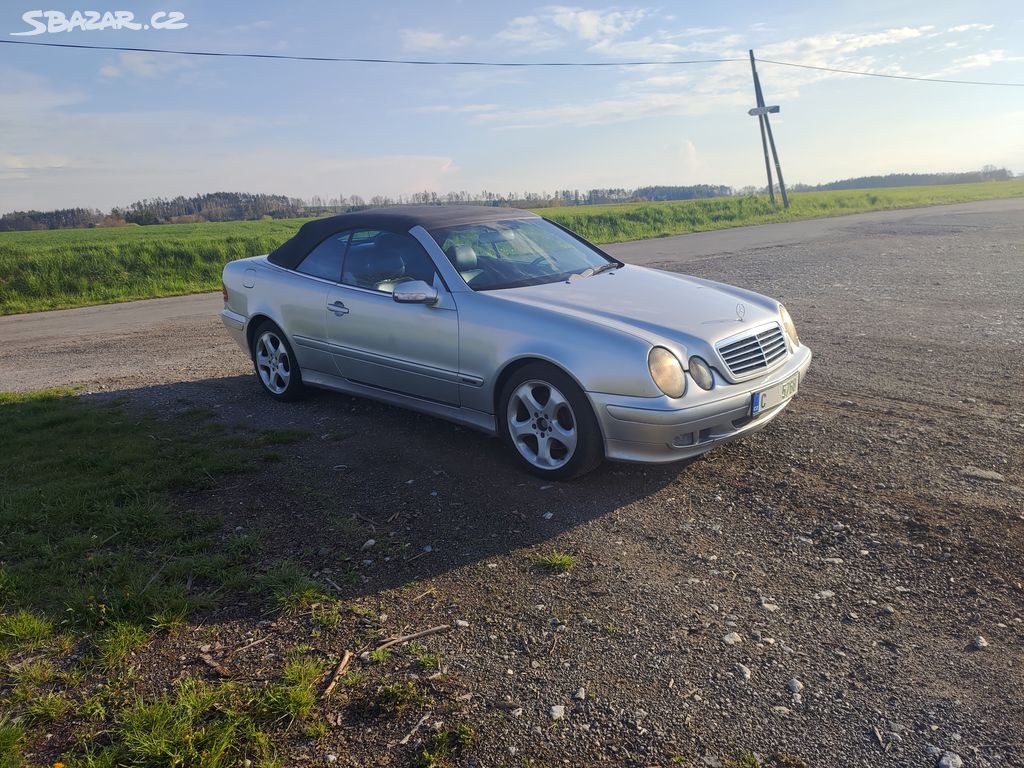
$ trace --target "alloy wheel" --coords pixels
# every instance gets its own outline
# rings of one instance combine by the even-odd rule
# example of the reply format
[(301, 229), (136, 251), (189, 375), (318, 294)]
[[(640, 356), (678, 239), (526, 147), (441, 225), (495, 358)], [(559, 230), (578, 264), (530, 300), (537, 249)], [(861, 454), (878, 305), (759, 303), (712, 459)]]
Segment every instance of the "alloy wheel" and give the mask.
[(545, 470), (555, 470), (567, 464), (572, 458), (576, 450), (578, 439), (577, 420), (569, 401), (560, 391), (549, 383), (539, 380), (529, 380), (518, 386), (509, 399), (507, 409), (507, 422), (512, 441), (523, 458), (533, 466)]

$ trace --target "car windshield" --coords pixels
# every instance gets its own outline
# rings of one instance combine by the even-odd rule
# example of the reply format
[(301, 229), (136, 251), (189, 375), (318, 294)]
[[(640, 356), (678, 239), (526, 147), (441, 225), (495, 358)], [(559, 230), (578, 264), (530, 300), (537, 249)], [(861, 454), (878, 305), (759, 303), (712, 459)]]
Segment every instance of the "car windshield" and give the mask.
[(510, 219), (501, 221), (459, 225), (432, 230), (431, 234), (468, 285), (478, 291), (518, 287), (566, 280), (573, 275), (587, 276), (617, 264), (558, 227), (542, 219)]

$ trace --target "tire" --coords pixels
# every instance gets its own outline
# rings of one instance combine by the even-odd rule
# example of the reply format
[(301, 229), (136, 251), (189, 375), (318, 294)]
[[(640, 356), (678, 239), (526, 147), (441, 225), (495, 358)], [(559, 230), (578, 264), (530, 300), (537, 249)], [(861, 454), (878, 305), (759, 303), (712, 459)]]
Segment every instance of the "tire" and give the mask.
[(305, 392), (300, 369), (291, 346), (285, 335), (275, 323), (263, 320), (256, 328), (252, 335), (251, 354), (257, 378), (266, 393), (274, 399), (287, 402), (296, 400), (303, 396)]
[(535, 475), (552, 480), (565, 480), (582, 475), (595, 469), (604, 459), (602, 434), (588, 398), (571, 377), (553, 365), (538, 362), (526, 365), (514, 372), (503, 387), (496, 416), (500, 434), (522, 464)]

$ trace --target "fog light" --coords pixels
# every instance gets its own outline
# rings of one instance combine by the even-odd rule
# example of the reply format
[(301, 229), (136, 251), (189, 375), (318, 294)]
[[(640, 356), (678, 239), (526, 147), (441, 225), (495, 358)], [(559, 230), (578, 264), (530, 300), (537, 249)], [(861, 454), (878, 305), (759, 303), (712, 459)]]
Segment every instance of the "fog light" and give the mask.
[(710, 368), (702, 358), (694, 356), (689, 359), (689, 373), (691, 377), (698, 386), (705, 390), (710, 390), (714, 385), (714, 379)]

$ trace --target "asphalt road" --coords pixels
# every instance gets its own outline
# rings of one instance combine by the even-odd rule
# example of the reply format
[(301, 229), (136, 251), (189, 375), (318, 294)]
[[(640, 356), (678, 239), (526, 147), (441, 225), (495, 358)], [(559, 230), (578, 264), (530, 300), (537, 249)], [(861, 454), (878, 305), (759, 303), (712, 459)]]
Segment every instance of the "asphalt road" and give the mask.
[[(219, 327), (219, 313), (222, 306), (219, 292), (65, 310), (0, 317), (0, 391), (33, 390), (54, 387), (114, 388), (243, 372), (246, 366)], [(673, 268), (703, 259), (799, 245), (814, 248), (817, 243), (826, 251), (830, 242), (839, 239), (847, 242), (875, 235), (878, 227), (893, 226), (927, 228), (934, 222), (952, 218), (967, 220), (976, 215), (996, 216), (1000, 221), (1024, 221), (1024, 199), (1010, 199), (754, 226), (612, 245), (606, 250), (629, 263)], [(745, 285), (742, 273), (730, 281)]]

